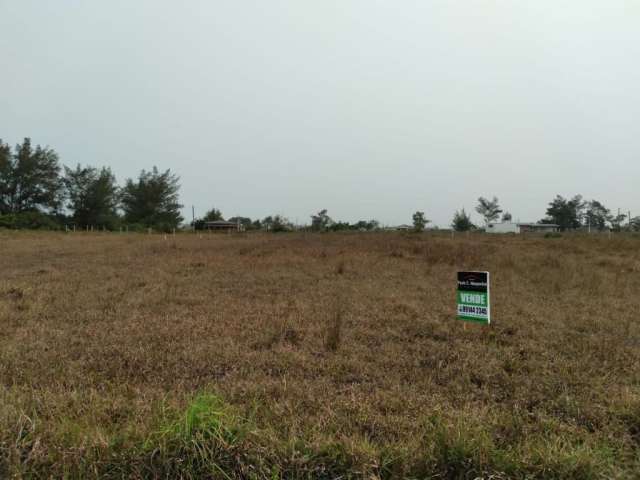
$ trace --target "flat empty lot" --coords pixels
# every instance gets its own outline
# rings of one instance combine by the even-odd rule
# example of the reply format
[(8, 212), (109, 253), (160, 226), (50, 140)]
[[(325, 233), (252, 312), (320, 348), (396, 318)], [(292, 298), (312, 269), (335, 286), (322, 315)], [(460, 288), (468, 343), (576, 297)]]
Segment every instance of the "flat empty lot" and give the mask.
[[(0, 476), (277, 478), (400, 477), (572, 478), (632, 477), (640, 470), (640, 237), (528, 238), (475, 235), (453, 238), (428, 234), (326, 234), (168, 235), (4, 232), (0, 234)], [(456, 271), (466, 268), (491, 271), (493, 324), (489, 328), (472, 324), (465, 329), (455, 318)]]

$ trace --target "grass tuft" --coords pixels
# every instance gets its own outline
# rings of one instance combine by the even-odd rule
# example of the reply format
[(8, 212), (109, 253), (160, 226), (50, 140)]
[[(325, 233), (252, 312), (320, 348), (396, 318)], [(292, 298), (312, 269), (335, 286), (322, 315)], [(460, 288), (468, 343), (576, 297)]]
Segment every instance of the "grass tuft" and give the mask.
[(203, 476), (211, 476), (215, 478), (231, 478), (243, 470), (241, 448), (249, 430), (247, 424), (239, 417), (215, 394), (203, 394), (194, 398), (182, 415), (174, 419), (171, 414), (164, 418), (159, 428), (146, 439), (143, 451), (148, 452), (146, 460), (153, 471), (167, 477), (177, 476), (195, 478)]
[(340, 346), (342, 335), (342, 331), (344, 311), (344, 307), (343, 302), (338, 300), (336, 303), (334, 310), (329, 318), (325, 328), (324, 343), (325, 351), (334, 352), (338, 350)]

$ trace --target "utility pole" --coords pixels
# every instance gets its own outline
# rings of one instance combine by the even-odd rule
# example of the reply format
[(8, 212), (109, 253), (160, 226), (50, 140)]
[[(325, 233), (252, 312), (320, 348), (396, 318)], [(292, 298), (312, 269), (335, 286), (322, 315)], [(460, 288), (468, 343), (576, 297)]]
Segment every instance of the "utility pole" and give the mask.
[(195, 234), (196, 229), (195, 226), (195, 208), (193, 204), (192, 206), (192, 227)]

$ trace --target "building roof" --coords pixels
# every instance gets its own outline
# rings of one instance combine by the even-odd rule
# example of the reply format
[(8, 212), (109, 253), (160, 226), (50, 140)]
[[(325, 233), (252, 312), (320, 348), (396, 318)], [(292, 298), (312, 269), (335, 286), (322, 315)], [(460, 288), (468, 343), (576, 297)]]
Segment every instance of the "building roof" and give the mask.
[(540, 227), (559, 227), (559, 225), (558, 224), (546, 223), (531, 223), (517, 222), (517, 225), (520, 226)]
[(217, 220), (215, 221), (206, 221), (203, 223), (207, 226), (232, 226), (234, 227), (238, 225), (236, 223), (222, 220)]
[(537, 227), (559, 227), (559, 224), (545, 223), (522, 222), (493, 222), (488, 225), (491, 226), (504, 224), (522, 226)]

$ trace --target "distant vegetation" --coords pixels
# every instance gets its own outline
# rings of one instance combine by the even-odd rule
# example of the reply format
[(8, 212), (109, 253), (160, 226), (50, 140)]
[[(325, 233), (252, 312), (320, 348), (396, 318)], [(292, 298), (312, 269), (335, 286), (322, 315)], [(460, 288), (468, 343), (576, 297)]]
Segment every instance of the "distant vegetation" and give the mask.
[(425, 217), (425, 213), (421, 211), (418, 211), (413, 214), (413, 223), (414, 231), (417, 233), (424, 231), (426, 226), (430, 221)]
[[(33, 146), (29, 137), (13, 148), (0, 140), (0, 228), (37, 229), (58, 229), (65, 228), (118, 230), (116, 229), (170, 231), (184, 225), (179, 198), (180, 178), (169, 170), (161, 172), (154, 166), (150, 171), (142, 170), (137, 179), (127, 179), (121, 187), (110, 168), (78, 165), (74, 168), (62, 167), (57, 153), (49, 147)], [(597, 231), (606, 229), (640, 231), (640, 217), (631, 218), (623, 213), (614, 214), (598, 200), (584, 200), (580, 194), (567, 199), (559, 195), (548, 204), (546, 216), (538, 222), (557, 224), (562, 231), (584, 229)], [(311, 216), (310, 225), (295, 225), (283, 215), (271, 215), (259, 220), (237, 215), (227, 221), (240, 224), (245, 231), (258, 230), (284, 232), (302, 229), (318, 232), (341, 231), (371, 231), (381, 229), (378, 220), (363, 220), (353, 223), (333, 220), (324, 209)], [(480, 196), (475, 211), (484, 219), (484, 227), (500, 219), (504, 222), (512, 221), (512, 213), (502, 211), (497, 196), (490, 199)], [(478, 229), (464, 208), (454, 213), (451, 225), (452, 230), (463, 232)], [(224, 220), (222, 212), (215, 207), (189, 225), (196, 230), (203, 229), (207, 221)], [(413, 232), (423, 232), (429, 222), (422, 210), (413, 214)]]
[(182, 206), (178, 203), (179, 178), (168, 170), (160, 173), (155, 167), (150, 171), (143, 170), (137, 179), (127, 179), (123, 187), (118, 186), (115, 176), (108, 167), (99, 168), (78, 165), (73, 169), (65, 166), (63, 175), (57, 152), (47, 147), (33, 147), (29, 138), (25, 138), (23, 142), (13, 149), (0, 141), (0, 226), (10, 228), (59, 228), (63, 225), (71, 225), (82, 229), (92, 227), (108, 229), (116, 229), (126, 224), (128, 228), (154, 228), (166, 231), (178, 227), (182, 219), (179, 211)]
[(452, 223), (452, 227), (455, 231), (460, 232), (464, 232), (476, 229), (476, 226), (472, 222), (469, 216), (463, 207), (462, 211), (457, 211), (454, 215)]
[(498, 199), (494, 196), (492, 200), (488, 200), (481, 196), (478, 200), (478, 205), (476, 206), (476, 210), (479, 214), (483, 216), (486, 225), (497, 220), (503, 211), (499, 206)]

